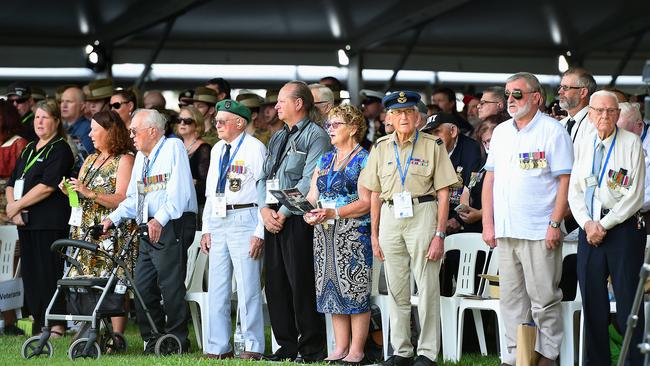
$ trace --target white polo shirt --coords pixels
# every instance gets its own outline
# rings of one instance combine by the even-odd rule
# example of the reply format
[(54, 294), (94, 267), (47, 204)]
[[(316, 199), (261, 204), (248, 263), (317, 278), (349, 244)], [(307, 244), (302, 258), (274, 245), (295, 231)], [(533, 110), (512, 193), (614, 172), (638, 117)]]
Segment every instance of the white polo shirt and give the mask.
[(538, 111), (530, 123), (519, 131), (513, 118), (498, 125), (493, 133), (485, 169), (494, 173), (493, 201), (495, 234), (496, 238), (514, 238), (530, 240), (543, 240), (546, 235), (549, 220), (554, 208), (559, 181), (558, 176), (565, 174), (570, 174), (573, 161), (573, 148), (570, 136), (558, 121)]
[[(628, 219), (641, 209), (644, 200), (645, 170), (644, 152), (639, 137), (635, 134), (619, 128), (617, 133), (611, 135), (602, 141), (604, 148), (601, 169), (603, 176), (600, 186), (595, 189), (593, 206), (594, 214), (594, 221), (600, 221), (601, 225), (607, 230)], [(573, 215), (580, 227), (584, 228), (584, 224), (593, 218), (587, 210), (585, 200), (586, 178), (592, 175), (592, 167), (594, 155), (594, 146), (601, 141), (594, 132), (592, 135), (583, 138), (576, 153), (576, 159), (571, 176), (569, 188), (569, 202)], [(600, 217), (601, 208), (610, 210), (604, 217)], [(609, 153), (610, 159), (606, 160)]]

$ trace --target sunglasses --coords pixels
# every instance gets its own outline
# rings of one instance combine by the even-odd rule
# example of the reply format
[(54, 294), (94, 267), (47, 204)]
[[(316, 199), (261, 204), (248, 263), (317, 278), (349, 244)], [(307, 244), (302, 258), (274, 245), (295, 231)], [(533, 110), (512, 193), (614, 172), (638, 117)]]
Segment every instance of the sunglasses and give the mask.
[(196, 122), (195, 119), (191, 118), (177, 118), (177, 122), (182, 125), (191, 125), (195, 123)]
[(213, 125), (217, 126), (220, 125), (226, 125), (227, 122), (235, 119), (214, 119), (213, 121)]
[(22, 104), (26, 102), (27, 102), (27, 98), (20, 98), (16, 99), (11, 99), (8, 101), (14, 104)]
[(342, 125), (346, 125), (350, 123), (338, 122), (331, 122), (333, 123), (328, 122), (324, 124), (324, 128), (327, 130), (331, 128), (335, 130), (339, 128)]
[(122, 101), (124, 102), (117, 102), (109, 104), (109, 106), (113, 109), (117, 109), (121, 108), (122, 105), (128, 103), (127, 101)]
[(534, 91), (523, 91), (516, 89), (512, 91), (506, 90), (504, 94), (506, 99), (507, 99), (511, 96), (516, 100), (520, 100), (523, 98), (524, 94), (531, 94), (536, 92)]

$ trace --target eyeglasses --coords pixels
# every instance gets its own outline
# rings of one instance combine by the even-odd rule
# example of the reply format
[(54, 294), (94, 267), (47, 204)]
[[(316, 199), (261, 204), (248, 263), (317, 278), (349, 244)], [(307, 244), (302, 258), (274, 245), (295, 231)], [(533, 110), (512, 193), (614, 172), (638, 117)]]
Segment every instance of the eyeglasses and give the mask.
[(605, 112), (609, 115), (612, 115), (619, 112), (621, 110), (618, 108), (596, 108), (589, 106), (590, 109), (594, 111), (598, 114), (603, 114), (601, 113)]
[(391, 109), (387, 112), (390, 114), (396, 116), (400, 115), (405, 114), (408, 116), (412, 115), (417, 111), (413, 108), (405, 108), (403, 109)]
[(324, 124), (324, 128), (327, 130), (331, 128), (335, 130), (339, 128), (342, 125), (346, 125), (350, 123), (340, 122), (335, 122), (329, 123), (331, 122), (327, 122)]
[(584, 87), (578, 86), (561, 85), (558, 87), (558, 91), (560, 89), (566, 92), (567, 91), (569, 91), (571, 89), (581, 89)]
[(492, 101), (484, 100), (480, 100), (479, 102), (479, 106), (484, 106), (486, 104), (497, 104), (500, 102), (498, 101)]
[(20, 98), (16, 99), (10, 99), (9, 102), (15, 104), (22, 104), (26, 102), (27, 102), (27, 98)]
[(328, 101), (318, 101), (320, 102), (316, 102), (313, 104), (318, 105), (328, 103), (330, 102)]
[(140, 128), (129, 128), (129, 134), (131, 137), (136, 135), (138, 131), (148, 128), (146, 127), (142, 127)]
[(228, 121), (235, 120), (233, 119), (216, 119), (214, 120), (213, 121), (213, 125), (217, 126), (220, 125), (225, 125)]
[(516, 100), (520, 100), (523, 98), (524, 94), (528, 94), (535, 93), (535, 91), (523, 91), (516, 89), (512, 91), (506, 90), (504, 94), (505, 98), (508, 99), (512, 94), (512, 97)]
[(196, 120), (192, 118), (178, 118), (177, 120), (179, 124), (186, 125), (191, 125), (197, 122), (196, 121)]
[(109, 106), (113, 109), (117, 109), (121, 108), (122, 105), (128, 103), (128, 101), (124, 101), (120, 102), (117, 102), (109, 104)]

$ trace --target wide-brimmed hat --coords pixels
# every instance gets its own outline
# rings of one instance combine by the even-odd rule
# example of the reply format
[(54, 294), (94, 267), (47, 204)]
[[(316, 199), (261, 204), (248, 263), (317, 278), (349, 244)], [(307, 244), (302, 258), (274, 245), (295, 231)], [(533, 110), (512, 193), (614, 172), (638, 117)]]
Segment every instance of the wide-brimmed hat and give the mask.
[(104, 79), (99, 79), (91, 81), (88, 85), (88, 92), (89, 94), (84, 97), (88, 101), (95, 101), (105, 99), (109, 99), (113, 94), (114, 89), (113, 82), (111, 78)]
[(218, 101), (218, 97), (217, 92), (213, 89), (205, 87), (198, 87), (194, 90), (194, 94), (192, 98), (187, 100), (194, 102), (202, 102), (211, 105), (216, 105)]

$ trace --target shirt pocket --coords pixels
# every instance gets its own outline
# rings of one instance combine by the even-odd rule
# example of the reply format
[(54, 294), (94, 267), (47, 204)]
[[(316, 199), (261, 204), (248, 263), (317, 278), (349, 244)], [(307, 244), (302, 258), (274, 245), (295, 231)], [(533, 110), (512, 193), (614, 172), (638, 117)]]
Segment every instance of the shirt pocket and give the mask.
[(434, 167), (430, 166), (412, 165), (410, 167), (408, 172), (414, 175), (424, 177), (431, 177), (432, 175), (433, 168)]
[(305, 164), (307, 154), (305, 152), (297, 151), (289, 151), (287, 154), (287, 160), (286, 167), (285, 171), (288, 176), (293, 179), (300, 179), (302, 176)]

